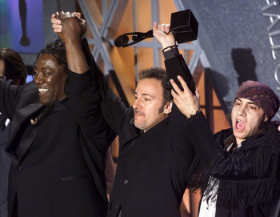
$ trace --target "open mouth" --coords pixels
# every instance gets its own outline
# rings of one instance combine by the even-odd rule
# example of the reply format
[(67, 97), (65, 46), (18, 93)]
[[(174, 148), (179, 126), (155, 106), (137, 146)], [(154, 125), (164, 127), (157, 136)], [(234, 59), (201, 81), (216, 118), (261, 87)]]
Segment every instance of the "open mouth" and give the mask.
[(40, 95), (41, 94), (45, 94), (48, 90), (49, 89), (40, 88), (38, 90)]
[(244, 130), (246, 126), (244, 122), (238, 119), (236, 121), (236, 129), (239, 130)]

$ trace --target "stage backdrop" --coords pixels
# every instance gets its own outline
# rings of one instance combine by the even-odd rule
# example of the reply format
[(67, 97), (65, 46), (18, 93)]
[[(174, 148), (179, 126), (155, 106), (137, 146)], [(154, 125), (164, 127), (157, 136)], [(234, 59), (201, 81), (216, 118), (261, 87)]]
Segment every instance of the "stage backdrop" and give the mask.
[[(220, 94), (220, 99), (226, 106), (229, 112), (235, 95), (241, 82), (249, 79), (253, 80), (257, 80), (266, 84), (272, 88), (279, 96), (280, 92), (280, 24), (280, 11), (279, 0), (238, 0), (232, 1), (214, 0), (210, 1), (206, 0), (186, 0), (182, 2), (185, 8), (191, 8), (200, 23), (199, 32), (199, 38), (202, 48), (205, 52), (211, 66), (209, 72), (213, 79), (216, 90)], [(278, 119), (280, 119), (280, 113), (278, 113)]]
[[(75, 0), (0, 0), (0, 47), (7, 47), (16, 50), (21, 56), (24, 62), (27, 66), (28, 72), (32, 74), (32, 67), (39, 51), (48, 43), (58, 38), (58, 36), (53, 32), (50, 21), (51, 15), (57, 11), (63, 10), (64, 11), (75, 11)], [(27, 81), (31, 80), (33, 76), (28, 76)]]
[(43, 0), (1, 0), (1, 37), (1, 47), (10, 47), (18, 52), (31, 53), (38, 53), (44, 45), (43, 17)]

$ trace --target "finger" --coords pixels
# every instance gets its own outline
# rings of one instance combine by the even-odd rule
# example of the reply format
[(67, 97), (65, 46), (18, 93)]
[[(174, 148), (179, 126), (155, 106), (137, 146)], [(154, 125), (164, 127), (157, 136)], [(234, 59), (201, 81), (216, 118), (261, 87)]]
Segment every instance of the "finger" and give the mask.
[(81, 13), (75, 12), (74, 11), (74, 15), (79, 19), (81, 19)]
[(153, 31), (157, 31), (158, 29), (158, 24), (155, 22), (153, 22)]
[(54, 24), (52, 26), (53, 29), (62, 29), (62, 25)]
[(83, 32), (85, 33), (87, 29), (87, 22), (83, 19), (81, 19), (82, 29), (83, 27)]
[(193, 95), (188, 86), (184, 80), (181, 76), (177, 76), (177, 77), (181, 84), (184, 91), (185, 92), (189, 93), (189, 94)]
[(81, 23), (84, 24), (87, 22), (83, 19), (81, 19)]
[(170, 82), (173, 88), (176, 92), (178, 94), (182, 94), (182, 92), (180, 88), (178, 86), (173, 79), (170, 79)]
[(59, 27), (55, 26), (53, 26), (57, 24), (52, 24), (54, 25), (52, 26), (55, 33), (63, 32), (62, 31), (62, 26), (57, 26)]
[(58, 30), (60, 29), (54, 29), (54, 33), (61, 33), (62, 31), (62, 29)]
[(176, 99), (178, 95), (172, 88), (171, 93), (172, 97), (173, 95), (173, 99)]
[(158, 30), (162, 31), (162, 24), (161, 24), (159, 25), (158, 26)]
[(53, 24), (57, 22), (55, 21), (58, 19), (52, 18), (51, 20), (51, 24), (52, 22)]
[(59, 33), (63, 31), (58, 29), (53, 29), (54, 33)]
[(160, 26), (160, 30), (163, 32), (165, 32), (165, 24), (161, 24)]
[(177, 105), (182, 101), (181, 96), (177, 94), (173, 89), (171, 92), (171, 93), (173, 97), (173, 101), (177, 103), (174, 103)]
[(165, 27), (165, 32), (168, 33), (170, 32), (170, 24), (166, 24)]
[(70, 12), (66, 12), (65, 15), (65, 17), (71, 17), (71, 16)]
[(58, 12), (55, 13), (55, 18), (58, 19), (60, 19), (60, 13)]
[(61, 24), (61, 21), (55, 18), (52, 18), (51, 21), (51, 23), (56, 24)]
[(183, 88), (183, 90), (187, 89), (188, 87), (184, 79), (179, 75), (177, 77), (181, 84)]
[(65, 16), (65, 15), (64, 11), (61, 11), (60, 14), (60, 20), (64, 18)]
[(175, 105), (179, 108), (180, 106), (180, 104), (176, 98), (173, 98), (173, 101)]
[(195, 94), (198, 99), (200, 99), (200, 97), (199, 90), (196, 88)]

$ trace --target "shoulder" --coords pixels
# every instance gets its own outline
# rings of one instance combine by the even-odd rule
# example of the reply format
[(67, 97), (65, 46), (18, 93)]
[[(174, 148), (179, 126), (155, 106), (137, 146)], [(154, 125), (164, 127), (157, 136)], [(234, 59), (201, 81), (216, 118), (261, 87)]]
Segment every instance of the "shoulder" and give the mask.
[(279, 133), (277, 129), (277, 127), (272, 128), (266, 132), (262, 132), (253, 136), (252, 137), (247, 139), (242, 146), (244, 150), (252, 149), (254, 148), (263, 149), (267, 149), (278, 152), (280, 151), (280, 146)]
[(38, 100), (39, 96), (38, 95), (38, 89), (36, 84), (33, 83), (35, 82), (30, 82), (26, 84), (20, 87), (19, 86), (17, 97), (17, 108), (21, 108)]
[(214, 135), (214, 141), (218, 141), (223, 144), (226, 139), (233, 134), (233, 130), (230, 128), (226, 129), (225, 129), (218, 132)]

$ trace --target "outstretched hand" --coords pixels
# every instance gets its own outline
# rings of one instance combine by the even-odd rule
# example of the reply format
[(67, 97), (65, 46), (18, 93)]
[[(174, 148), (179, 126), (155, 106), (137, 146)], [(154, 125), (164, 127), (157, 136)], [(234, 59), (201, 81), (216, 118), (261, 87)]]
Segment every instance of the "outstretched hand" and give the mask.
[(179, 80), (183, 88), (183, 92), (174, 81), (173, 79), (170, 80), (172, 87), (173, 85), (174, 90), (171, 91), (171, 93), (174, 99), (173, 100), (176, 105), (181, 112), (187, 117), (190, 118), (190, 116), (196, 114), (196, 112), (200, 110), (199, 105), (200, 96), (199, 95), (198, 89), (196, 89), (196, 95), (193, 95), (186, 83), (181, 76), (178, 76), (178, 80)]
[(175, 45), (176, 43), (175, 39), (172, 33), (171, 31), (170, 33), (170, 24), (163, 24), (159, 25), (155, 22), (154, 21), (153, 30), (153, 34), (154, 36), (157, 40), (162, 46), (162, 48), (165, 48), (169, 46)]
[(61, 12), (56, 12), (56, 14), (53, 14), (52, 17), (51, 21), (53, 25), (52, 25), (54, 32), (58, 34), (60, 38), (64, 41), (68, 39), (72, 40), (75, 39), (79, 39), (83, 36), (87, 29), (86, 22), (85, 20), (81, 19), (81, 14), (76, 12), (72, 13), (68, 12), (64, 13), (63, 11)]

